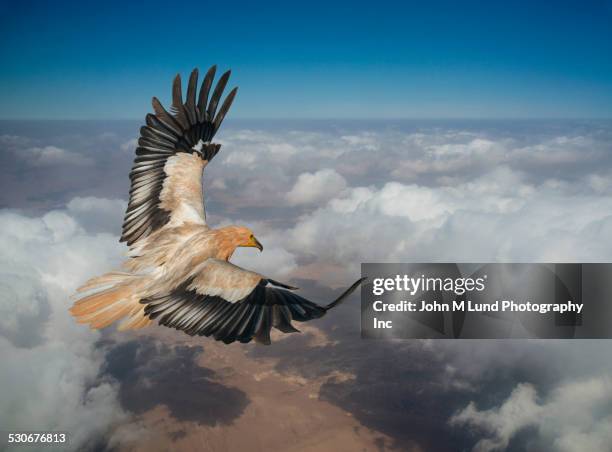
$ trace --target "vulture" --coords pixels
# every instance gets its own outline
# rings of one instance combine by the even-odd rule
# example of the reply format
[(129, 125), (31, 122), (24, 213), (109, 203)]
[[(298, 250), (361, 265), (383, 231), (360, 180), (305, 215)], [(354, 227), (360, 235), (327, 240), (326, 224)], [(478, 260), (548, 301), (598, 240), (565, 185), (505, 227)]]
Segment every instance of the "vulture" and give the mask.
[(221, 99), (230, 75), (230, 70), (220, 76), (213, 90), (216, 67), (208, 69), (198, 92), (198, 69), (190, 74), (184, 103), (180, 74), (175, 77), (172, 88), (172, 105), (168, 112), (156, 97), (151, 100), (154, 113), (146, 115), (146, 125), (141, 127), (135, 159), (129, 176), (131, 181), (128, 204), (123, 223), (121, 241), (127, 243), (129, 251), (122, 268), (91, 279), (77, 289), (70, 312), (78, 322), (88, 324), (94, 329), (99, 329), (121, 320), (119, 330), (143, 328), (154, 322), (193, 335), (206, 336), (225, 343), (254, 341), (269, 345), (272, 327), (284, 333), (299, 332), (291, 322), (303, 322), (322, 317), (326, 312), (346, 299), (366, 278), (359, 279), (334, 301), (326, 305), (319, 305), (295, 293), (296, 288), (232, 264), (230, 260), (237, 247), (254, 247), (263, 252), (263, 247), (249, 228), (241, 226), (211, 227), (206, 222), (202, 184), (203, 171), (220, 150), (221, 145), (212, 141), (236, 96), (237, 88), (232, 89), (221, 104)]

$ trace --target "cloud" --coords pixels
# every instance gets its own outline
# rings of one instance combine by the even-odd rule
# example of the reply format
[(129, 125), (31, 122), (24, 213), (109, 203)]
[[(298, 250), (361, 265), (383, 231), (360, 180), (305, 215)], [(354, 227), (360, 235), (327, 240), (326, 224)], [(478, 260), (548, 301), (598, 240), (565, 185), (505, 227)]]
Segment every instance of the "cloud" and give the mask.
[(76, 324), (68, 313), (69, 297), (77, 284), (117, 263), (121, 251), (113, 235), (89, 232), (69, 211), (55, 210), (38, 217), (27, 216), (3, 210), (0, 214), (0, 245), (3, 251), (0, 261), (1, 312), (0, 329), (0, 354), (3, 360), (0, 384), (5, 389), (0, 397), (0, 422), (5, 430), (44, 430), (65, 431), (70, 433), (70, 448), (78, 449), (103, 434), (115, 423), (123, 419), (125, 415), (118, 401), (116, 384), (98, 379), (104, 356), (95, 346), (100, 334)]
[(346, 187), (346, 180), (333, 169), (323, 169), (313, 173), (304, 173), (300, 174), (295, 184), (287, 194), (286, 197), (291, 205), (309, 204), (320, 203), (328, 200), (336, 195)]
[(19, 147), (25, 147), (33, 141), (31, 139), (20, 135), (2, 134), (0, 137), (0, 145), (6, 148), (13, 149)]
[(36, 166), (47, 166), (63, 164), (75, 165), (76, 166), (91, 165), (93, 160), (79, 153), (73, 152), (54, 146), (46, 146), (42, 147), (34, 147), (18, 152), (19, 158), (26, 161), (29, 165)]
[(358, 263), (365, 261), (471, 261), (475, 262), (512, 261), (552, 262), (557, 261), (607, 261), (612, 252), (607, 235), (612, 224), (612, 201), (605, 195), (575, 193), (572, 186), (564, 184), (531, 184), (523, 174), (507, 167), (501, 167), (468, 182), (448, 187), (428, 187), (391, 181), (380, 187), (358, 187), (347, 189), (324, 206), (302, 216), (285, 236), (285, 248), (294, 253), (307, 250), (321, 262), (334, 263), (348, 269), (349, 274), (358, 271)]
[(8, 272), (0, 275), (0, 290), (2, 302), (0, 309), (0, 336), (5, 338), (16, 347), (25, 348), (30, 348), (43, 342), (44, 338), (39, 326), (48, 320), (50, 313), (49, 301), (45, 290), (39, 282), (17, 272)]
[(124, 142), (120, 145), (120, 149), (125, 152), (130, 154), (134, 153), (138, 144), (138, 140), (137, 138), (133, 138), (129, 140)]
[(125, 201), (117, 199), (109, 199), (93, 197), (76, 197), (69, 201), (66, 207), (68, 214), (89, 232), (108, 232), (118, 235), (121, 227), (121, 221), (127, 205)]
[(344, 135), (340, 137), (341, 140), (347, 143), (352, 146), (363, 149), (369, 151), (374, 151), (380, 149), (380, 140), (378, 134), (370, 132), (363, 132), (359, 134), (349, 135)]
[[(127, 139), (124, 135), (104, 130), (108, 126), (92, 122), (54, 122), (40, 127), (27, 123), (21, 129), (21, 122), (15, 129), (20, 130), (29, 130), (32, 134), (31, 138), (18, 134), (0, 136), (0, 207), (27, 209), (34, 209), (38, 213), (63, 206), (74, 197), (94, 196), (109, 198), (115, 198), (126, 195), (129, 185), (128, 174), (130, 170), (132, 157), (127, 153), (120, 151), (120, 144)], [(116, 125), (121, 131), (121, 122)]]
[(459, 427), (465, 426), (474, 428), (484, 436), (473, 447), (473, 452), (489, 452), (505, 450), (515, 436), (528, 427), (535, 427), (536, 437), (531, 439), (529, 444), (530, 450), (548, 450), (562, 452), (580, 452), (586, 450), (607, 450), (612, 442), (612, 415), (609, 411), (609, 407), (612, 402), (612, 380), (608, 375), (589, 379), (564, 383), (558, 386), (546, 397), (539, 397), (534, 386), (527, 383), (518, 384), (507, 399), (499, 406), (480, 411), (473, 402), (449, 419), (451, 425)]
[(266, 276), (274, 278), (285, 277), (291, 274), (297, 267), (296, 259), (294, 255), (281, 247), (275, 244), (271, 236), (258, 234), (258, 237), (262, 237), (261, 242), (270, 244), (270, 246), (264, 245), (264, 250), (261, 254), (252, 249), (238, 249), (235, 254), (232, 260), (235, 264), (250, 270), (256, 271)]

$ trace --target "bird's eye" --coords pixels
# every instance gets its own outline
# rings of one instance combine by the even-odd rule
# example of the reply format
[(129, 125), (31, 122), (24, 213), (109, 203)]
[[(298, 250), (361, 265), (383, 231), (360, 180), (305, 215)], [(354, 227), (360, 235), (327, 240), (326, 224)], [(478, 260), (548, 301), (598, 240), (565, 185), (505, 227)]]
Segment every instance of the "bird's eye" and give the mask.
[(254, 236), (252, 233), (250, 236), (250, 239), (253, 239), (254, 237)]

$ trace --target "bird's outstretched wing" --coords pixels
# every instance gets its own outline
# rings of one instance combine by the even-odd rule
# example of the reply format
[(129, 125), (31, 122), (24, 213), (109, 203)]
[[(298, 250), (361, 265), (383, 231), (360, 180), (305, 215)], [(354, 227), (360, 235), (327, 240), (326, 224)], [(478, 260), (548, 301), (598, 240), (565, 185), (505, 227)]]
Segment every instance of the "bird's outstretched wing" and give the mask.
[(159, 324), (181, 330), (190, 335), (211, 336), (217, 340), (229, 343), (236, 341), (247, 343), (253, 339), (264, 344), (270, 344), (270, 333), (272, 326), (285, 333), (297, 332), (290, 321), (302, 322), (321, 317), (330, 309), (340, 303), (354, 291), (365, 278), (358, 280), (333, 302), (326, 306), (320, 306), (286, 289), (295, 289), (234, 265), (225, 261), (214, 259), (208, 259), (197, 267), (190, 278), (170, 293), (162, 296), (141, 300), (145, 305), (145, 315), (151, 319), (158, 319)]
[(214, 65), (208, 71), (201, 86), (197, 101), (196, 97), (198, 73), (197, 68), (192, 72), (188, 83), (186, 99), (183, 104), (181, 79), (178, 74), (173, 82), (171, 112), (166, 111), (157, 98), (153, 98), (152, 103), (155, 114), (146, 115), (146, 125), (141, 128), (135, 160), (130, 175), (131, 183), (130, 198), (123, 225), (122, 241), (132, 244), (171, 222), (179, 224), (186, 222), (205, 224), (205, 216), (201, 181), (203, 168), (219, 151), (221, 145), (210, 142), (219, 128), (234, 99), (237, 87), (229, 93), (218, 112), (217, 108), (230, 75), (230, 70), (221, 76), (209, 100), (209, 96), (216, 69)]

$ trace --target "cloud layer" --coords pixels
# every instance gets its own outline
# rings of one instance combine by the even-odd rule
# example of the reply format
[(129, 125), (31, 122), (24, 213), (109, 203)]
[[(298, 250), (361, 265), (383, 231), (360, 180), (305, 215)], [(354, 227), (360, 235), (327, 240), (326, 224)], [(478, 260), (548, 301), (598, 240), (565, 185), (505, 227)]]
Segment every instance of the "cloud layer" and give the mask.
[[(612, 254), (612, 124), (599, 122), (540, 123), (330, 123), (232, 126), (221, 133), (222, 151), (206, 170), (204, 180), (209, 221), (213, 226), (234, 223), (250, 226), (264, 245), (264, 253), (240, 249), (235, 262), (277, 279), (298, 283), (308, 294), (326, 299), (357, 277), (361, 261), (610, 261)], [(116, 265), (124, 250), (117, 242), (128, 187), (127, 183), (136, 126), (128, 124), (111, 131), (90, 124), (91, 130), (40, 131), (29, 138), (24, 131), (0, 131), (2, 189), (0, 195), (1, 294), (0, 353), (9, 365), (0, 375), (1, 383), (15, 390), (0, 396), (1, 424), (11, 427), (29, 425), (74, 431), (79, 445), (99, 436), (125, 415), (126, 386), (118, 379), (99, 377), (112, 355), (95, 344), (99, 336), (75, 325), (67, 315), (68, 295), (77, 284)], [(564, 341), (367, 343), (358, 341), (358, 313), (351, 304), (318, 324), (331, 339), (323, 345), (313, 346), (294, 338), (259, 354), (277, 359), (279, 371), (300, 373), (303, 379), (339, 368), (355, 376), (350, 382), (330, 381), (319, 395), (353, 413), (363, 423), (403, 441), (411, 440), (436, 450), (453, 450), (453, 444), (477, 451), (551, 449), (566, 452), (600, 448), (610, 443), (610, 351), (601, 343)], [(429, 404), (438, 410), (416, 430), (401, 424), (420, 420), (419, 410), (427, 412)], [(374, 401), (368, 394), (393, 388)], [(241, 398), (236, 409), (228, 418), (240, 415)]]
[[(0, 396), (0, 422), (5, 430), (46, 430), (70, 432), (70, 446), (75, 449), (81, 448), (107, 433), (111, 426), (124, 418), (125, 414), (118, 401), (116, 384), (97, 378), (105, 356), (95, 347), (100, 335), (76, 325), (67, 313), (71, 291), (86, 278), (116, 264), (121, 250), (112, 234), (87, 232), (70, 207), (65, 210), (53, 210), (38, 218), (5, 211), (0, 212), (0, 246), (4, 250), (0, 259), (0, 298), (0, 355), (3, 361), (0, 384), (5, 389)], [(104, 207), (107, 201), (100, 201), (100, 207)]]
[(449, 423), (454, 426), (474, 428), (482, 432), (484, 437), (476, 442), (473, 452), (489, 452), (505, 450), (516, 435), (530, 427), (534, 428), (536, 433), (526, 444), (528, 450), (547, 450), (563, 452), (572, 452), (584, 450), (607, 450), (612, 442), (612, 414), (608, 411), (612, 400), (612, 380), (608, 375), (594, 378), (561, 384), (553, 389), (547, 397), (541, 398), (532, 384), (524, 383), (518, 384), (505, 401), (501, 405), (485, 410), (479, 410), (473, 402), (452, 417)]

